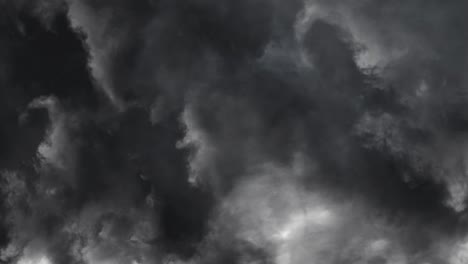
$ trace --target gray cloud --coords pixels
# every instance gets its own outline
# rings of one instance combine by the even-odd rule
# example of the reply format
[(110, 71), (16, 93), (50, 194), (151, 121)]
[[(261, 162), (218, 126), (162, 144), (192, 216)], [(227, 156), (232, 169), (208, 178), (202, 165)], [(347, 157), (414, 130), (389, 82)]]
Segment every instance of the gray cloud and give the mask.
[(19, 2), (5, 1), (5, 18), (1, 20), (2, 58), (0, 119), (5, 128), (0, 133), (5, 149), (0, 151), (2, 203), (1, 260), (10, 263), (193, 263), (264, 263), (287, 264), (316, 263), (438, 263), (457, 264), (466, 262), (466, 136), (465, 97), (467, 61), (466, 3), (411, 0), (402, 3), (373, 0), (352, 1), (210, 1), (206, 0), (156, 1), (69, 1)]

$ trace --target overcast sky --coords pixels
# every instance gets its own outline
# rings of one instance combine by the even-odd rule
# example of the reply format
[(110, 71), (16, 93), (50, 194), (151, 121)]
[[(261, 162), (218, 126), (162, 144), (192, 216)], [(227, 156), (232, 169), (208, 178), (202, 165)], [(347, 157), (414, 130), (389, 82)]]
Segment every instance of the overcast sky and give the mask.
[(468, 4), (466, 0), (97, 0), (0, 0), (0, 263), (11, 264), (462, 264), (468, 263)]

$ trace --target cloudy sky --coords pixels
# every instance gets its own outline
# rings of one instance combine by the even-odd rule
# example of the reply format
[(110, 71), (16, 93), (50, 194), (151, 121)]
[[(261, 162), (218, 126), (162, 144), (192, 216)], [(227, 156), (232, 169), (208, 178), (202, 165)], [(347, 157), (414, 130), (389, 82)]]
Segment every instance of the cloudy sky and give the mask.
[(468, 4), (466, 0), (129, 0), (0, 0), (0, 263), (11, 264), (462, 264), (468, 263)]

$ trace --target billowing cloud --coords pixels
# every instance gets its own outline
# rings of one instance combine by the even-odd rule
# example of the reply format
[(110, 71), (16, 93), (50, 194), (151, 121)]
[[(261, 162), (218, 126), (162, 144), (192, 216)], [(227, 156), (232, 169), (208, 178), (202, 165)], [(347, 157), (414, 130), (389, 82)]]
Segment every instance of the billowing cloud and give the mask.
[(464, 0), (447, 2), (414, 0), (401, 2), (373, 0), (344, 1), (300, 0), (287, 1), (269, 0), (182, 0), (106, 1), (72, 0), (24, 1), (2, 1), (0, 25), (0, 122), (0, 197), (0, 260), (5, 263), (28, 264), (87, 263), (171, 263), (186, 264), (219, 263), (282, 264), (327, 263), (464, 264), (468, 255), (466, 212), (468, 198), (467, 163), (466, 71), (468, 66), (467, 5)]

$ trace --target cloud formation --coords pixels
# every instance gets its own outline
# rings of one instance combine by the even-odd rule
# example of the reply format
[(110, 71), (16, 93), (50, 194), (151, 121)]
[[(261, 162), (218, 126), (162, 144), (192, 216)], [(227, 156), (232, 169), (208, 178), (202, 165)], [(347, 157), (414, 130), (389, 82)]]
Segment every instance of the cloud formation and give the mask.
[(351, 263), (388, 264), (462, 264), (468, 257), (466, 212), (468, 199), (466, 98), (468, 61), (467, 1), (457, 0), (449, 2), (415, 0), (396, 2), (373, 0), (344, 1), (300, 0), (285, 1), (273, 0), (183, 0), (99, 1), (83, 0), (11, 1), (1, 1), (0, 36), (0, 120), (2, 124), (0, 131), (0, 262), (20, 264), (102, 263), (255, 264)]

